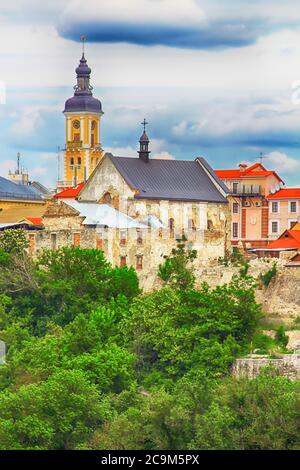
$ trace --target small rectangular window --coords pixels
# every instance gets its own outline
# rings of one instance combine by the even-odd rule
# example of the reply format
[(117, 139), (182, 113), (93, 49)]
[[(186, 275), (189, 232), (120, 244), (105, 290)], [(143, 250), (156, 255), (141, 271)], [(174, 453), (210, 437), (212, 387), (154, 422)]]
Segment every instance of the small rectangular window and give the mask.
[(73, 244), (75, 247), (79, 247), (80, 245), (80, 233), (74, 233), (73, 236)]
[(137, 229), (137, 243), (138, 245), (142, 245), (143, 244), (143, 240), (142, 231), (141, 229)]
[(239, 212), (239, 204), (235, 202), (234, 202), (232, 207), (233, 211), (233, 213), (238, 214)]
[(295, 201), (291, 201), (290, 204), (290, 212), (292, 213), (296, 213), (297, 211), (297, 202)]
[(120, 231), (120, 244), (121, 246), (125, 246), (127, 242), (127, 234), (125, 230), (121, 230), (123, 231)]
[(233, 183), (232, 186), (232, 190), (234, 194), (237, 194), (238, 190), (238, 183)]
[(137, 255), (136, 260), (136, 269), (138, 270), (142, 270), (143, 268), (143, 257), (141, 255)]
[(278, 232), (278, 222), (276, 221), (272, 221), (271, 228), (273, 234), (277, 234)]
[(79, 133), (75, 133), (74, 136), (74, 142), (80, 142), (80, 134)]
[(170, 237), (173, 238), (174, 238), (175, 230), (175, 228), (174, 219), (172, 218), (169, 219), (169, 223)]
[(272, 202), (272, 213), (278, 213), (278, 202)]
[(97, 249), (101, 251), (103, 246), (103, 241), (101, 236), (97, 236), (96, 244), (97, 248)]
[(120, 259), (120, 267), (122, 267), (126, 266), (127, 262), (126, 261), (126, 256), (121, 256)]
[(239, 223), (235, 222), (233, 224), (233, 238), (238, 238), (238, 233), (239, 229), (238, 224)]
[(188, 222), (188, 229), (191, 230), (196, 230), (196, 228), (195, 224), (194, 219), (189, 219)]

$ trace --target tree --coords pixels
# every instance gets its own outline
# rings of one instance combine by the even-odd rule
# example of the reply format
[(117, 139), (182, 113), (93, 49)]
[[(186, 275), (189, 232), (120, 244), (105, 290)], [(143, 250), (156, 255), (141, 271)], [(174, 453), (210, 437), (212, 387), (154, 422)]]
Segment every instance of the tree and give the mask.
[(26, 232), (22, 229), (8, 229), (0, 232), (0, 249), (9, 254), (14, 253), (21, 253), (25, 251), (28, 246), (28, 242), (26, 236)]
[(161, 371), (168, 377), (178, 378), (192, 368), (199, 368), (209, 374), (221, 375), (226, 373), (230, 364), (245, 344), (250, 342), (251, 337), (257, 326), (261, 313), (260, 307), (255, 300), (253, 285), (243, 278), (234, 278), (231, 283), (211, 289), (205, 284), (198, 290), (191, 290), (184, 292), (175, 289), (165, 288), (145, 296), (136, 298), (131, 305), (127, 315), (121, 323), (121, 327), (128, 345), (138, 358), (138, 370), (144, 375), (149, 374), (153, 369)]
[(13, 255), (7, 264), (0, 266), (0, 293), (8, 295), (13, 299), (11, 314), (12, 321), (22, 321), (24, 326), (29, 325), (34, 333), (40, 335), (45, 333), (51, 321), (63, 326), (71, 322), (78, 314), (91, 311), (99, 305), (105, 304), (118, 297), (123, 297), (129, 300), (140, 293), (137, 275), (133, 269), (112, 267), (107, 261), (101, 251), (97, 250), (65, 247), (55, 251), (45, 250), (39, 258), (35, 261), (25, 254), (19, 256)]
[(166, 257), (165, 263), (160, 265), (158, 275), (166, 285), (178, 289), (183, 290), (192, 288), (194, 286), (195, 278), (192, 267), (193, 262), (197, 256), (197, 251), (187, 247), (187, 238), (183, 235), (181, 240), (178, 240), (177, 244), (177, 248), (172, 249), (171, 256)]
[(102, 400), (96, 386), (91, 384), (82, 371), (73, 371), (61, 370), (56, 372), (43, 382), (20, 387), (16, 392), (7, 391), (0, 393), (0, 449), (7, 449), (73, 449), (84, 442), (97, 426), (101, 424), (110, 415), (110, 408), (106, 401)]

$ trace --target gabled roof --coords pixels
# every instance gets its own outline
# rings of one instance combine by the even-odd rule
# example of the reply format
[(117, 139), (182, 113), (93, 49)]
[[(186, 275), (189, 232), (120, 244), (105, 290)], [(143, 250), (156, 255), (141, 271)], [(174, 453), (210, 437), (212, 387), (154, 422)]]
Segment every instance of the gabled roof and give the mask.
[(231, 179), (256, 178), (262, 178), (273, 175), (280, 181), (284, 182), (276, 172), (272, 170), (267, 170), (261, 163), (257, 163), (248, 167), (244, 167), (244, 169), (215, 170), (215, 172), (222, 180)]
[(273, 194), (269, 194), (266, 199), (300, 199), (300, 188), (284, 188)]
[(28, 222), (33, 225), (43, 225), (43, 219), (40, 217), (27, 217), (25, 218), (20, 220), (19, 222)]
[[(111, 161), (127, 183), (132, 189), (136, 191), (135, 198), (140, 199), (174, 200), (179, 201), (204, 202), (227, 203), (227, 199), (218, 188), (222, 184), (211, 168), (212, 173), (209, 177), (208, 172), (200, 161), (151, 159), (147, 163), (138, 158), (116, 157), (111, 154), (107, 154)], [(228, 192), (227, 188), (222, 191)]]
[(21, 200), (30, 201), (43, 202), (42, 198), (36, 189), (30, 186), (16, 183), (6, 179), (0, 176), (0, 199), (15, 200)]
[(53, 197), (57, 199), (70, 198), (76, 198), (80, 192), (83, 188), (85, 184), (83, 181), (82, 183), (81, 183), (74, 187), (69, 187), (58, 193), (53, 196)]
[(300, 223), (298, 223), (292, 229), (284, 231), (277, 240), (272, 241), (268, 246), (257, 249), (253, 249), (250, 251), (282, 251), (295, 250), (300, 249)]

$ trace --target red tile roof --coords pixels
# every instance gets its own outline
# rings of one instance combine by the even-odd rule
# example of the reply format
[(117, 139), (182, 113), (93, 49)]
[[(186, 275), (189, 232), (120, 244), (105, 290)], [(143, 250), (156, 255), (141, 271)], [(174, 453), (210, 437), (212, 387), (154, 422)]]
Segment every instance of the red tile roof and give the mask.
[(30, 222), (34, 225), (42, 225), (43, 223), (43, 219), (40, 217), (27, 217), (26, 220)]
[(269, 251), (276, 250), (296, 249), (300, 249), (300, 224), (296, 224), (298, 225), (292, 229), (288, 230), (285, 231), (278, 239), (271, 242), (268, 246), (260, 248), (262, 249), (260, 250), (265, 250)]
[(75, 198), (77, 197), (84, 186), (85, 183), (83, 182), (74, 187), (70, 187), (54, 195), (53, 197), (58, 199), (59, 198)]
[(264, 166), (259, 163), (257, 163), (249, 167), (246, 167), (243, 169), (216, 170), (215, 169), (215, 173), (222, 179), (235, 179), (261, 177), (265, 177), (273, 175), (280, 181), (283, 181), (276, 172), (271, 170), (267, 170)]
[(300, 188), (284, 188), (273, 194), (269, 194), (267, 198), (268, 199), (300, 199)]
[(26, 221), (24, 222), (28, 222), (34, 225), (43, 225), (43, 221), (42, 217), (25, 217), (17, 221), (20, 223)]

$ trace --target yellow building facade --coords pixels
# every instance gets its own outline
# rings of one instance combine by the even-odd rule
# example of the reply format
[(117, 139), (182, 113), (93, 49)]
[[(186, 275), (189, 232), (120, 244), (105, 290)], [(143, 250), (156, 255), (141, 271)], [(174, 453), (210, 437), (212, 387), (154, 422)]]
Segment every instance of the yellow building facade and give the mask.
[(64, 186), (73, 186), (87, 179), (93, 171), (103, 155), (100, 137), (101, 137), (100, 130), (101, 117), (103, 114), (101, 101), (93, 97), (92, 89), (90, 82), (91, 69), (88, 65), (83, 52), (79, 65), (76, 69), (77, 83), (74, 88), (74, 96), (66, 101), (65, 106), (64, 113), (66, 121), (66, 143), (64, 153)]

